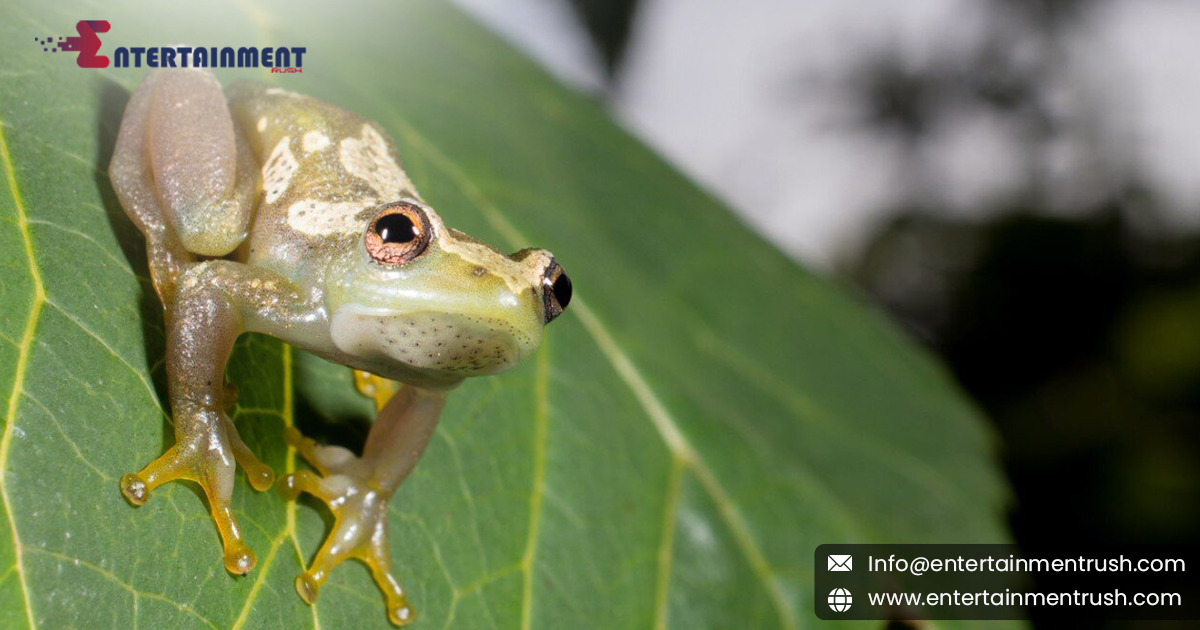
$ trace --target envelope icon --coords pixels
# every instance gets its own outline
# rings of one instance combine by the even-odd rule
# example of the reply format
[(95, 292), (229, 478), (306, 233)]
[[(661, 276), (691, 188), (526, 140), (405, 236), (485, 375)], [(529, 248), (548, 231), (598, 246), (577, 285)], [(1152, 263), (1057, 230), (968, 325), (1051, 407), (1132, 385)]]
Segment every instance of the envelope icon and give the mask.
[(828, 555), (828, 571), (852, 571), (852, 555)]

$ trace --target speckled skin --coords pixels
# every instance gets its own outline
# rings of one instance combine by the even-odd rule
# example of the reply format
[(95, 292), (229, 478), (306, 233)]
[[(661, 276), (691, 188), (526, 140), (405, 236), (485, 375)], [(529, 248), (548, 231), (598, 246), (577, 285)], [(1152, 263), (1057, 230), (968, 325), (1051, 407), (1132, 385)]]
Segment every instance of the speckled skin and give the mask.
[[(225, 411), (235, 396), (223, 375), (234, 341), (245, 331), (267, 333), (327, 359), (403, 383), (378, 414), (360, 458), (340, 447), (319, 446), (290, 429), (285, 437), (321, 474), (301, 471), (280, 480), (285, 496), (308, 492), (326, 501), (337, 518), (331, 535), (295, 586), (306, 602), (313, 602), (332, 568), (350, 556), (365, 560), (385, 595), (390, 619), (399, 626), (413, 619), (402, 590), (391, 574), (386, 536), (386, 502), (422, 455), (449, 390), (467, 377), (500, 372), (536, 351), (544, 325), (560, 308), (548, 279), (559, 270), (550, 253), (534, 248), (509, 256), (449, 227), (422, 200), (400, 166), (394, 146), (377, 126), (337, 107), (281, 89), (250, 83), (236, 83), (225, 92), (208, 70), (172, 69), (148, 73), (127, 106), (109, 173), (121, 203), (147, 239), (151, 274), (165, 309), (169, 390), (177, 443), (141, 471), (121, 479), (121, 490), (132, 504), (141, 505), (156, 486), (178, 478), (196, 481), (203, 487), (223, 543), (226, 569), (242, 575), (256, 563), (230, 508), (235, 464), (240, 464), (257, 491), (271, 487), (275, 476), (242, 442)], [(428, 240), (414, 257), (380, 257), (380, 247), (394, 254), (417, 243), (379, 245), (383, 215), (402, 212)]]

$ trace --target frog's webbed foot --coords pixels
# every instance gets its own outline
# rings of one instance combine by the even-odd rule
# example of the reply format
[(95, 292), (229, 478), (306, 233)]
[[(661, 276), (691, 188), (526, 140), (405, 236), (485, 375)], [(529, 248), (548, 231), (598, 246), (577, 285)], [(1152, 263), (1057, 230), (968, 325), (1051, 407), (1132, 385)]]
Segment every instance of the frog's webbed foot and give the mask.
[(231, 573), (244, 575), (254, 568), (256, 561), (254, 553), (246, 546), (239, 526), (234, 518), (231, 506), (235, 462), (243, 467), (253, 487), (261, 491), (270, 487), (274, 480), (273, 472), (256, 457), (243, 443), (229, 418), (224, 413), (210, 414), (196, 425), (205, 427), (185, 440), (179, 441), (162, 455), (137, 473), (124, 475), (120, 481), (121, 491), (128, 501), (135, 506), (143, 505), (149, 499), (149, 493), (157, 487), (174, 480), (190, 480), (200, 484), (208, 500), (213, 518), (222, 539), (225, 567)]
[(280, 490), (290, 500), (305, 491), (325, 502), (335, 517), (334, 527), (311, 564), (296, 580), (295, 587), (304, 602), (313, 603), (333, 568), (348, 558), (357, 558), (368, 566), (376, 583), (385, 596), (389, 619), (396, 625), (405, 625), (412, 621), (414, 614), (397, 579), (391, 572), (387, 532), (387, 502), (421, 455), (433, 431), (444, 402), (443, 394), (402, 386), (398, 391), (392, 382), (357, 372), (355, 379), (360, 392), (375, 399), (380, 411), (369, 433), (361, 458), (341, 446), (321, 446), (290, 427), (284, 431), (287, 442), (321, 474), (300, 470), (281, 479)]
[[(304, 491), (323, 501), (335, 516), (332, 530), (309, 567), (296, 578), (295, 587), (301, 598), (308, 604), (314, 603), (333, 569), (347, 559), (356, 558), (368, 566), (374, 580), (384, 594), (389, 620), (402, 627), (412, 621), (413, 613), (397, 578), (391, 573), (387, 533), (387, 501), (391, 494), (362, 475), (363, 462), (341, 447), (319, 446), (289, 427), (287, 439), (307, 460), (327, 476), (321, 477), (311, 471), (301, 470), (280, 479), (280, 492), (290, 501)], [(350, 455), (348, 459), (340, 451)]]
[[(234, 457), (237, 463), (246, 475), (249, 482), (254, 489), (261, 492), (267, 490), (274, 484), (275, 478), (273, 470), (259, 460), (241, 439), (231, 419), (222, 413), (222, 420), (232, 448)], [(223, 390), (223, 402), (226, 409), (232, 409), (236, 404), (239, 396), (238, 389), (233, 383), (225, 382)]]

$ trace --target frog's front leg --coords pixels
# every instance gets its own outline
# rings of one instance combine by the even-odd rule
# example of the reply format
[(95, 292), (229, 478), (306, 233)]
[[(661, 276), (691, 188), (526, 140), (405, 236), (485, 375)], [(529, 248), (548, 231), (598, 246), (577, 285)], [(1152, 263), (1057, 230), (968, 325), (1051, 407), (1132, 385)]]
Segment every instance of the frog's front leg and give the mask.
[(307, 570), (296, 579), (296, 589), (305, 602), (313, 604), (333, 568), (350, 557), (366, 563), (385, 597), (389, 619), (398, 626), (411, 622), (413, 615), (399, 582), (391, 572), (387, 533), (387, 503), (399, 485), (413, 469), (432, 435), (445, 400), (444, 394), (403, 384), (381, 410), (371, 428), (361, 458), (338, 446), (320, 446), (291, 429), (286, 432), (286, 439), (323, 477), (304, 470), (281, 478), (281, 490), (291, 500), (301, 492), (309, 493), (327, 503), (335, 518), (333, 529)]
[(172, 480), (183, 479), (199, 482), (207, 497), (214, 521), (222, 538), (225, 566), (231, 573), (245, 574), (255, 566), (256, 558), (246, 544), (231, 507), (235, 465), (240, 463), (254, 489), (267, 490), (274, 481), (273, 472), (244, 445), (226, 411), (233, 395), (223, 376), (235, 340), (246, 330), (265, 329), (304, 317), (305, 305), (289, 283), (271, 272), (230, 261), (213, 261), (191, 265), (181, 277), (173, 300), (167, 310), (167, 369), (176, 443), (138, 473), (125, 475), (119, 483), (123, 494), (133, 505), (143, 505), (153, 489)]

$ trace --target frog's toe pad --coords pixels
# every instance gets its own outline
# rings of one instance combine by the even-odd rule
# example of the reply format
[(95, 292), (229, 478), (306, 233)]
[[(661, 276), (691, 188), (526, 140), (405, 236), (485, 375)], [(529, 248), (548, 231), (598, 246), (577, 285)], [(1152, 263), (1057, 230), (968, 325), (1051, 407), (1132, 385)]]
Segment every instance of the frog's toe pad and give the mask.
[(310, 605), (315, 602), (319, 594), (320, 586), (316, 579), (309, 572), (303, 572), (295, 580), (294, 585), (297, 592), (305, 603)]
[(244, 471), (251, 486), (257, 491), (264, 491), (272, 487), (275, 482), (275, 476), (273, 471), (270, 467), (263, 465), (252, 468), (244, 467)]
[(253, 551), (246, 546), (241, 544), (233, 544), (225, 551), (224, 563), (227, 570), (232, 574), (246, 576), (256, 565), (257, 561), (256, 556)]
[(388, 611), (389, 620), (395, 625), (400, 626), (406, 626), (414, 620), (414, 616), (411, 607), (406, 604), (402, 604), (394, 607), (390, 607)]
[(128, 502), (135, 507), (144, 505), (148, 498), (149, 492), (145, 480), (136, 474), (125, 474), (120, 481), (120, 488), (122, 493)]

